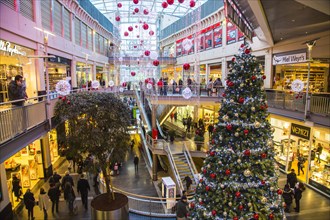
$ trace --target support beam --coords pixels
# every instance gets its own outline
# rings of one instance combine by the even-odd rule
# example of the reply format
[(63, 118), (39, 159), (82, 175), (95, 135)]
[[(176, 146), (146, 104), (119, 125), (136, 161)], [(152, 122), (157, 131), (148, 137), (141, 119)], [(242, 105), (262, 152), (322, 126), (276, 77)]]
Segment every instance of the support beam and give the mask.
[(330, 15), (330, 1), (328, 0), (312, 0), (314, 1), (308, 0), (294, 0), (297, 2), (311, 8), (321, 12), (327, 15)]

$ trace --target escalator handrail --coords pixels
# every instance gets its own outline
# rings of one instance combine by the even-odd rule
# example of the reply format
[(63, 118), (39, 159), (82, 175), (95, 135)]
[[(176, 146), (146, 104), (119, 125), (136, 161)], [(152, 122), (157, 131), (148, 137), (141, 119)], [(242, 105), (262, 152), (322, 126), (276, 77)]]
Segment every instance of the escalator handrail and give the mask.
[[(193, 174), (193, 178), (196, 173), (197, 175), (197, 169), (193, 161), (190, 153), (184, 141), (183, 145), (184, 143), (184, 149), (183, 147), (184, 153), (185, 155), (189, 166), (192, 174)], [(199, 184), (196, 181), (195, 179), (196, 184)]]
[(142, 114), (147, 124), (148, 128), (148, 130), (152, 130), (152, 128), (149, 120), (148, 119), (147, 115), (145, 111), (145, 107), (144, 109), (142, 102), (141, 104), (141, 99), (139, 95), (138, 90), (135, 90), (136, 95), (137, 99), (137, 103), (140, 110), (141, 113), (142, 111)]
[[(161, 136), (165, 139), (167, 139), (167, 137), (163, 132), (159, 123), (157, 119), (156, 118), (156, 122), (157, 128)], [(151, 103), (150, 103), (149, 99), (147, 99), (147, 103), (148, 103), (150, 109), (152, 109)]]
[(178, 185), (179, 191), (180, 189), (180, 194), (182, 194), (182, 192), (184, 189), (182, 182), (180, 178), (180, 176), (177, 168), (171, 151), (169, 146), (168, 144), (165, 148), (165, 150), (167, 153), (168, 157), (170, 161), (170, 164), (174, 172), (174, 175), (176, 179), (176, 181)]
[(154, 166), (153, 165), (152, 158), (151, 159), (149, 148), (148, 149), (147, 145), (148, 147), (147, 142), (145, 137), (141, 126), (139, 126), (140, 134), (141, 138), (142, 137), (144, 149), (146, 153), (150, 167)]

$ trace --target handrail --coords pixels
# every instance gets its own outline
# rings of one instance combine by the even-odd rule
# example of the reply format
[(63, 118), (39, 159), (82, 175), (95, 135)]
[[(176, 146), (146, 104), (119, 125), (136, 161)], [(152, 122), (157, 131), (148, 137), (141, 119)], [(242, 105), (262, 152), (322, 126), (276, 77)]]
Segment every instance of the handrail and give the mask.
[[(193, 175), (198, 173), (197, 169), (193, 161), (190, 153), (185, 143), (185, 142), (183, 143), (184, 147), (184, 152), (187, 156), (188, 157), (187, 159), (188, 164), (189, 162), (189, 166)], [(197, 185), (197, 182), (196, 183)]]
[(168, 157), (170, 161), (170, 164), (174, 172), (174, 175), (176, 179), (176, 181), (178, 185), (179, 191), (180, 189), (180, 194), (182, 194), (182, 192), (184, 189), (182, 182), (180, 178), (179, 173), (174, 160), (171, 150), (168, 144), (165, 149), (165, 150), (167, 153)]
[(153, 165), (153, 163), (152, 159), (150, 155), (150, 151), (149, 151), (147, 142), (146, 137), (145, 137), (141, 126), (138, 126), (140, 130), (140, 137), (142, 137), (144, 149), (146, 153), (150, 167), (154, 166)]
[(134, 90), (137, 98), (137, 104), (140, 111), (141, 112), (143, 113), (143, 116), (147, 124), (148, 128), (148, 130), (152, 130), (152, 127), (145, 111), (145, 108), (144, 108), (142, 103), (141, 100), (140, 96), (137, 89)]

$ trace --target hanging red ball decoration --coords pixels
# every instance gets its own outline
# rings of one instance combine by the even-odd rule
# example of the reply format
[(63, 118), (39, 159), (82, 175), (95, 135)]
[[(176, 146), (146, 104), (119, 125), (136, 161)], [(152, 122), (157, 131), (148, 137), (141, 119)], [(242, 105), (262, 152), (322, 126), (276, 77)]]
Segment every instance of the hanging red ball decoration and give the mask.
[(116, 16), (115, 19), (116, 21), (120, 21), (121, 17), (120, 19), (120, 16)]
[(149, 27), (150, 26), (146, 23), (144, 23), (142, 27), (143, 27), (144, 30), (147, 30)]
[(130, 34), (128, 32), (124, 32), (124, 36), (128, 36)]
[(190, 64), (189, 63), (185, 63), (184, 65), (183, 63), (183, 69), (185, 70), (189, 70), (190, 68)]
[(62, 96), (57, 97), (60, 99), (62, 99)]
[(245, 45), (246, 44), (241, 44), (240, 48), (241, 47), (242, 49)]
[(135, 8), (134, 11), (136, 13), (140, 12), (139, 11), (139, 8)]
[(133, 71), (132, 73), (131, 71), (131, 76), (135, 76), (136, 74), (137, 73)]
[(129, 26), (128, 29), (128, 31), (133, 31), (133, 27), (131, 26)]
[(185, 1), (183, 0), (178, 0), (179, 3), (183, 3)]
[(138, 4), (139, 2), (139, 0), (133, 0), (134, 5), (135, 4)]
[(277, 191), (278, 195), (282, 195), (283, 193), (282, 189), (278, 189)]
[(63, 102), (66, 101), (66, 96), (65, 96), (62, 98)]
[(216, 178), (216, 174), (215, 173), (211, 173), (210, 176), (210, 178), (215, 179)]
[(159, 65), (159, 61), (158, 60), (154, 60), (153, 63), (154, 66), (158, 66)]
[(244, 156), (250, 156), (251, 155), (251, 151), (248, 149), (247, 148), (244, 152)]
[(150, 51), (148, 50), (147, 49), (144, 53), (145, 56), (149, 56), (150, 55)]
[(254, 219), (257, 220), (259, 219), (259, 216), (256, 212), (253, 216)]
[(161, 4), (164, 9), (168, 7), (168, 3), (166, 2), (162, 2), (162, 4)]
[(244, 98), (242, 97), (240, 97), (238, 101), (238, 102), (242, 104), (243, 102), (244, 104)]
[(232, 126), (233, 125), (229, 124), (227, 126), (226, 124), (226, 129), (230, 131), (232, 130)]
[(212, 212), (211, 212), (214, 217), (217, 213), (216, 210), (212, 210)]
[(265, 108), (265, 106), (261, 105), (260, 108), (262, 110), (266, 109)]
[(122, 3), (118, 3), (117, 6), (119, 8), (123, 7), (122, 6)]
[(127, 85), (126, 81), (125, 83), (124, 81), (122, 84), (123, 87), (126, 87)]
[(196, 4), (194, 0), (191, 0), (189, 4), (191, 8), (192, 7), (195, 7)]
[(209, 185), (208, 187), (207, 185), (205, 188), (206, 191), (209, 191), (210, 189)]
[(235, 194), (236, 198), (238, 198), (242, 195), (241, 194), (240, 192), (236, 192)]
[(146, 15), (150, 14), (148, 13), (150, 12), (146, 9), (144, 9), (143, 13)]
[(246, 129), (243, 131), (246, 136), (249, 132), (250, 131)]
[(250, 49), (245, 49), (244, 53), (247, 54), (249, 54), (251, 52)]
[(175, 0), (167, 0), (168, 5), (173, 5), (174, 1)]
[(230, 170), (228, 168), (225, 172), (225, 173), (227, 176), (231, 174)]
[(267, 154), (266, 153), (262, 153), (261, 156), (264, 160), (267, 156)]
[(150, 36), (153, 36), (154, 35), (154, 31), (150, 30), (149, 33)]

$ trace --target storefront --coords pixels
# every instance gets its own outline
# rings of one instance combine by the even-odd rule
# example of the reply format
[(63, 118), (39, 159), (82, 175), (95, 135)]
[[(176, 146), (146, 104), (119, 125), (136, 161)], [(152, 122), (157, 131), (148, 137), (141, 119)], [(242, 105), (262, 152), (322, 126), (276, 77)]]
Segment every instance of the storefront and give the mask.
[(69, 81), (71, 85), (71, 60), (62, 57), (56, 56), (53, 58), (48, 58), (48, 63), (49, 69), (48, 67), (49, 79), (49, 85), (50, 91), (55, 91), (56, 89), (56, 84), (61, 80), (69, 80)]
[[(276, 54), (273, 56), (274, 72), (274, 81), (273, 88), (280, 90), (291, 90), (291, 85), (293, 81), (297, 79), (301, 80), (304, 84), (304, 92), (306, 89), (308, 78), (308, 64), (306, 61), (306, 49), (301, 51), (297, 51), (280, 54)], [(313, 63), (310, 64), (309, 90), (311, 92), (329, 92), (329, 86), (328, 82), (329, 76), (329, 60), (313, 58)]]
[(329, 196), (330, 196), (330, 132), (328, 128), (317, 126), (310, 127), (303, 124), (302, 122), (287, 118), (275, 115), (270, 115), (269, 119), (271, 124), (274, 129), (274, 144), (275, 158), (281, 170), (288, 173), (292, 169), (294, 169), (297, 175), (298, 180), (311, 185)]
[(211, 124), (214, 124), (218, 122), (218, 118), (219, 116), (218, 112), (220, 107), (219, 105), (214, 105), (210, 106), (202, 106), (199, 108), (198, 117), (199, 118), (203, 119), (204, 125), (207, 126)]
[(23, 195), (28, 188), (32, 189), (40, 180), (40, 179), (44, 178), (43, 159), (42, 154), (41, 139), (39, 139), (30, 144), (22, 149), (17, 153), (13, 156), (6, 160), (4, 164), (6, 172), (7, 180), (7, 187), (9, 195), (9, 198), (14, 209), (22, 200), (17, 201), (17, 199), (13, 191), (13, 187), (12, 182), (14, 175), (19, 179)]
[(37, 79), (34, 59), (29, 59), (28, 56), (30, 55), (34, 55), (34, 50), (15, 44), (15, 43), (3, 40), (0, 39), (0, 102), (4, 102), (8, 101), (8, 86), (11, 80), (13, 80), (16, 75), (22, 75), (26, 86), (26, 91), (29, 98), (35, 96), (37, 89)]
[(85, 88), (88, 81), (92, 81), (92, 65), (84, 63), (78, 62), (77, 61), (76, 70), (77, 78), (76, 76), (78, 88)]
[(210, 64), (209, 67), (210, 71), (209, 69), (209, 79), (212, 79), (214, 81), (218, 78), (222, 79), (222, 74), (221, 63), (218, 63), (214, 64)]
[(56, 129), (54, 129), (49, 132), (48, 131), (49, 143), (50, 157), (51, 163), (54, 167), (54, 165), (58, 160), (60, 157), (59, 152), (59, 148), (57, 140), (57, 134)]
[(105, 67), (96, 66), (96, 80), (97, 80), (100, 82), (100, 86), (104, 87), (106, 85), (106, 81), (108, 81), (107, 78), (107, 71), (103, 68)]

